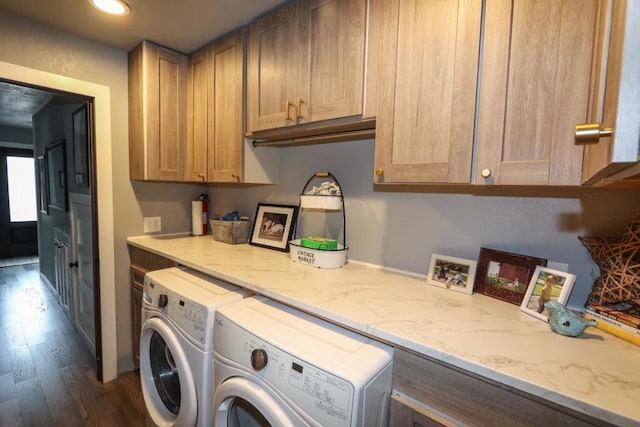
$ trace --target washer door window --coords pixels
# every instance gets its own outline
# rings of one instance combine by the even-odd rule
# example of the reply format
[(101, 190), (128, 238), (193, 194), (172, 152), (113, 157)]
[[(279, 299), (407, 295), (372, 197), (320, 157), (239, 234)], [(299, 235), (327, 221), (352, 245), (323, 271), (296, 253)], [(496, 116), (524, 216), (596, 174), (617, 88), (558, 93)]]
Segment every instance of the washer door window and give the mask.
[(233, 377), (221, 383), (215, 391), (213, 414), (215, 427), (283, 427), (306, 426), (311, 425), (285, 406), (280, 399), (276, 399), (257, 384), (245, 378)]
[(197, 419), (197, 398), (194, 379), (181, 345), (190, 345), (165, 321), (158, 317), (154, 317), (147, 320), (142, 327), (140, 343), (140, 370), (142, 390), (149, 415), (157, 425), (184, 426), (194, 426)]

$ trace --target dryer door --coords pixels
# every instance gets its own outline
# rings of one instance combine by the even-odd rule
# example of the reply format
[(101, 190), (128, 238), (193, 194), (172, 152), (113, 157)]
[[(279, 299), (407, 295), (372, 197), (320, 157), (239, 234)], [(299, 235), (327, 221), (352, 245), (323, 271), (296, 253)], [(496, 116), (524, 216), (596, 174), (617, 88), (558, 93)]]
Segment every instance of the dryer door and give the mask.
[(195, 425), (197, 418), (197, 396), (192, 372), (181, 345), (189, 345), (170, 324), (158, 317), (153, 317), (144, 322), (141, 332), (140, 345), (140, 369), (141, 385), (147, 410), (153, 421), (158, 425), (179, 427)]
[(245, 378), (233, 377), (223, 382), (215, 391), (213, 411), (214, 425), (218, 427), (281, 427), (310, 426), (309, 422), (303, 419), (289, 407), (279, 398), (263, 389), (260, 385)]

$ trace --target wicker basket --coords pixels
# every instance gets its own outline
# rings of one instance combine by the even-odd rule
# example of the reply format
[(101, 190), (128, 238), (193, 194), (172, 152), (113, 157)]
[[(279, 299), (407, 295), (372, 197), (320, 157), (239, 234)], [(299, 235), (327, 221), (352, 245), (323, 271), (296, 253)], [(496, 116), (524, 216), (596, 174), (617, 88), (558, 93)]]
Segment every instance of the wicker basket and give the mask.
[(236, 244), (247, 243), (251, 230), (252, 220), (233, 221), (212, 220), (210, 222), (213, 238), (214, 240), (232, 244)]

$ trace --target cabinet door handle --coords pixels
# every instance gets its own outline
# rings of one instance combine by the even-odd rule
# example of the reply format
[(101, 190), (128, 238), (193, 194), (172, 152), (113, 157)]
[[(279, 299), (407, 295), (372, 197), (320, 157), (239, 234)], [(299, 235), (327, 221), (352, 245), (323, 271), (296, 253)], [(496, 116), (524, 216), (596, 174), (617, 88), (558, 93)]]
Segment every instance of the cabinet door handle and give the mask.
[(290, 106), (291, 108), (292, 104), (289, 100), (285, 101), (285, 120), (290, 121), (291, 119), (290, 110)]
[(492, 173), (491, 169), (487, 168), (486, 168), (481, 171), (481, 176), (484, 178), (489, 178), (492, 174)]
[(376, 168), (375, 171), (375, 175), (376, 177), (380, 177), (384, 175), (384, 169), (382, 168)]
[(576, 125), (575, 130), (575, 144), (578, 145), (591, 144), (598, 143), (601, 137), (608, 137), (612, 136), (613, 132), (613, 128), (602, 128), (600, 123), (586, 123)]
[(296, 117), (299, 119), (303, 118), (303, 116), (301, 112), (301, 106), (304, 101), (299, 97), (297, 98), (296, 107)]
[(69, 263), (69, 268), (75, 268), (73, 267), (77, 268), (78, 266), (78, 261), (76, 261), (72, 263)]

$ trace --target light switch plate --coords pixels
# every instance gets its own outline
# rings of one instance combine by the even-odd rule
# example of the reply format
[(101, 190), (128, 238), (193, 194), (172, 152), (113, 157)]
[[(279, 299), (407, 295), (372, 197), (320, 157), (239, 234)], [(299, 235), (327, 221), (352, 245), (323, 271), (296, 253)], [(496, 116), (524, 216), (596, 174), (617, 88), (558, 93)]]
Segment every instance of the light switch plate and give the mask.
[(162, 217), (159, 216), (155, 217), (144, 217), (144, 231), (145, 233), (149, 233), (160, 232), (161, 230), (161, 218)]

